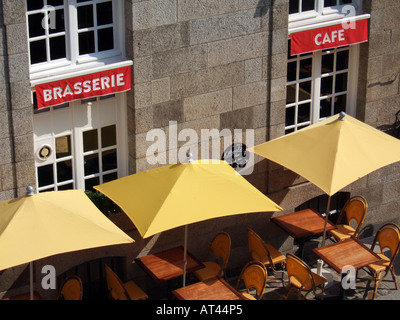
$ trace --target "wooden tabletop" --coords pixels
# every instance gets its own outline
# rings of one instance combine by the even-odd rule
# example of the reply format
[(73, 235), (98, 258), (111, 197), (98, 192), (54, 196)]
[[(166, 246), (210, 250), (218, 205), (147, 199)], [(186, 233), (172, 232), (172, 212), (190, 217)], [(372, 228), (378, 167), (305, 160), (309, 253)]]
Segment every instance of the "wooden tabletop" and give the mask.
[(172, 293), (175, 297), (181, 300), (245, 300), (244, 296), (237, 291), (232, 287), (223, 279), (214, 278), (199, 282), (198, 282), (188, 286), (174, 290)]
[[(139, 266), (140, 266), (156, 281), (166, 281), (183, 275), (183, 268), (184, 250), (182, 246), (180, 246), (175, 248), (169, 249), (158, 253), (152, 254), (142, 257), (135, 259)], [(189, 273), (199, 269), (204, 268), (204, 265), (191, 254), (187, 251), (187, 263), (186, 272)]]
[[(31, 299), (30, 292), (28, 292), (26, 293), (20, 294), (16, 296), (5, 298), (1, 299), (4, 300), (29, 300)], [(43, 299), (39, 293), (35, 291), (34, 292), (34, 300), (43, 300)]]
[[(307, 209), (298, 211), (291, 213), (282, 215), (277, 217), (271, 218), (272, 223), (273, 222), (281, 228), (291, 236), (296, 239), (300, 239), (316, 235), (323, 233), (324, 228), (325, 224), (325, 218), (313, 209)], [(329, 220), (327, 223), (327, 231), (337, 228)]]
[(313, 249), (314, 253), (323, 260), (336, 271), (340, 274), (344, 266), (351, 266), (357, 269), (364, 267), (372, 263), (378, 262), (381, 258), (375, 253), (363, 244), (358, 240), (350, 238), (337, 243), (332, 244), (322, 247)]

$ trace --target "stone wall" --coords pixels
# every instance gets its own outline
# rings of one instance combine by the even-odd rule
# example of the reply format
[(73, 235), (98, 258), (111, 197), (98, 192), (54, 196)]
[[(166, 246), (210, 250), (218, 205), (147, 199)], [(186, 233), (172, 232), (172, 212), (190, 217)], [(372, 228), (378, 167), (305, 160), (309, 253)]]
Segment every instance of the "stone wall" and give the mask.
[(25, 5), (23, 0), (12, 1), (8, 0), (0, 2), (0, 62), (1, 66), (0, 87), (0, 200), (10, 199), (24, 194), (28, 185), (35, 185), (35, 172), (34, 165), (32, 108), (29, 76), (27, 39), (26, 38)]
[[(127, 13), (127, 21), (133, 21), (127, 28), (127, 51), (134, 61), (134, 87), (129, 104), (130, 110), (130, 129), (134, 136), (131, 142), (131, 172), (138, 172), (151, 168), (146, 159), (146, 151), (153, 141), (146, 141), (147, 131), (156, 128), (162, 128), (167, 134), (170, 121), (177, 121), (178, 132), (184, 128), (192, 128), (201, 136), (201, 129), (243, 129), (255, 128), (255, 139), (257, 144), (266, 140), (269, 124), (277, 124), (277, 114), (270, 118), (269, 103), (274, 103), (275, 110), (279, 104), (282, 111), (285, 88), (286, 67), (287, 7), (286, 1), (261, 1), (257, 0), (237, 1), (183, 1), (174, 0), (170, 1), (126, 1)], [(184, 141), (176, 146), (167, 145), (167, 151), (175, 147), (180, 148)], [(166, 152), (166, 164), (172, 162), (169, 158), (169, 152)], [(278, 123), (282, 124), (282, 116), (279, 111), (279, 119)], [(265, 182), (259, 179), (260, 187)]]

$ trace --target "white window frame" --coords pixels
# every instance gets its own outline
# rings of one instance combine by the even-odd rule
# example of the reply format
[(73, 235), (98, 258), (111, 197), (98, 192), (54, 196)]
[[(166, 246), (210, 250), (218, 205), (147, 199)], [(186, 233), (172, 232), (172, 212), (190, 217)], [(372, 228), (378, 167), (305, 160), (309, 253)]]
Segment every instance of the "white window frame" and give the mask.
[[(52, 140), (51, 145), (55, 146), (55, 139), (68, 135), (71, 135), (71, 155), (63, 158), (56, 159), (55, 154), (55, 148), (52, 152), (52, 156), (42, 161), (38, 156), (38, 150), (35, 151), (36, 188), (39, 192), (54, 188), (54, 190), (59, 190), (58, 188), (69, 184), (73, 184), (73, 188), (85, 190), (85, 180), (99, 177), (101, 184), (104, 175), (113, 173), (117, 173), (118, 178), (128, 175), (128, 164), (129, 160), (128, 151), (128, 140), (126, 112), (127, 112), (126, 93), (118, 93), (113, 97), (117, 112), (115, 122), (103, 123), (101, 127), (88, 124), (83, 127), (76, 126), (74, 122), (75, 117), (74, 114), (78, 108), (91, 108), (91, 102), (83, 103), (86, 101), (74, 101), (62, 107), (51, 107), (43, 110), (34, 115), (34, 124), (35, 122), (35, 117), (40, 117), (50, 115), (51, 122), (56, 117), (60, 116), (58, 111), (64, 108), (69, 108), (71, 113), (71, 124), (70, 128), (57, 133), (53, 132), (49, 132), (43, 135), (34, 136), (36, 146), (43, 145), (44, 141)], [(99, 162), (99, 173), (85, 176), (84, 167), (84, 156), (90, 154), (91, 151), (85, 153), (83, 149), (83, 143), (82, 136), (83, 132), (116, 124), (117, 131), (116, 135), (117, 142), (116, 146), (117, 152), (117, 168), (102, 172), (101, 159)], [(72, 179), (67, 181), (57, 182), (57, 163), (67, 160), (72, 160)], [(39, 178), (37, 173), (38, 167), (42, 167), (48, 165), (53, 165), (53, 175), (55, 183), (39, 187)], [(103, 152), (114, 147), (101, 148), (99, 143), (99, 155)], [(97, 104), (102, 99), (96, 96), (95, 100)]]
[[(295, 107), (295, 125), (285, 126), (285, 131), (293, 129), (295, 131), (309, 125), (324, 119), (324, 117), (320, 117), (320, 101), (324, 99), (327, 96), (320, 96), (321, 86), (320, 88), (322, 78), (328, 75), (321, 72), (322, 56), (335, 50), (342, 50), (340, 48), (324, 51), (316, 51), (311, 53), (305, 57), (298, 55), (292, 58), (292, 57), (287, 61), (297, 61), (297, 70), (299, 67), (299, 60), (312, 58), (312, 76), (305, 79), (287, 82), (287, 85), (296, 85), (296, 95), (298, 95), (298, 84), (303, 81), (311, 81), (311, 99), (303, 100), (300, 104), (310, 103), (310, 120), (301, 124), (297, 123), (298, 117), (298, 106), (299, 104), (297, 100), (293, 103), (286, 104), (286, 108)], [(359, 52), (360, 44), (348, 46), (349, 53), (347, 73), (348, 75), (346, 97), (346, 113), (355, 116), (356, 111), (357, 91), (353, 88), (357, 88), (358, 76), (358, 63), (360, 51)], [(342, 74), (344, 70), (337, 72)], [(334, 70), (332, 74), (337, 73)], [(335, 92), (330, 94), (334, 96)]]
[[(114, 49), (94, 54), (79, 55), (77, 10), (77, 6), (86, 4), (78, 4), (76, 0), (64, 0), (66, 47), (66, 58), (30, 65), (30, 70), (31, 80), (39, 79), (45, 77), (73, 72), (75, 71), (89, 69), (111, 63), (115, 63), (126, 59), (125, 53), (124, 16), (124, 9), (123, 2), (119, 0), (112, 1), (113, 7), (114, 44)], [(94, 3), (103, 2), (100, 0), (93, 0)], [(28, 17), (27, 8), (26, 6), (26, 18)], [(28, 28), (28, 19), (27, 22), (27, 30)], [(46, 21), (46, 25), (49, 23)]]
[(324, 8), (324, 0), (316, 0), (316, 5), (315, 3), (316, 10), (307, 11), (293, 14), (289, 14), (289, 29), (293, 28), (297, 28), (303, 26), (320, 22), (341, 19), (347, 17), (350, 13), (346, 10), (346, 6), (352, 5), (355, 10), (355, 14), (360, 15), (362, 12), (362, 0), (353, 0), (352, 4), (340, 5)]

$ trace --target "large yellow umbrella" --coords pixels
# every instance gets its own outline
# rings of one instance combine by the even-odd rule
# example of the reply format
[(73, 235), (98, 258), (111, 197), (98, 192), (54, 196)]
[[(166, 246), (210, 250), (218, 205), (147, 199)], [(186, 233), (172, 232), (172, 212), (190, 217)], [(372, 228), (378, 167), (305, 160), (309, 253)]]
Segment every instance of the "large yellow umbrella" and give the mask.
[(1, 254), (0, 265), (0, 270), (5, 269), (57, 254), (111, 245), (131, 243), (135, 241), (127, 235), (115, 225), (102, 213), (97, 208), (85, 194), (82, 190), (69, 190), (65, 191), (57, 191), (26, 195), (19, 198), (0, 202), (0, 250)]
[[(325, 192), (330, 197), (344, 187), (373, 171), (400, 160), (400, 141), (395, 138), (376, 129), (342, 112), (298, 131), (256, 146), (248, 150), (284, 166), (307, 179)], [(325, 229), (323, 239), (323, 245), (325, 240)], [(328, 202), (327, 213), (329, 210), (329, 200)]]
[[(148, 237), (166, 230), (213, 218), (246, 213), (279, 211), (283, 209), (262, 193), (224, 161), (216, 160), (204, 160), (194, 161), (190, 160), (186, 163), (169, 165), (134, 174), (94, 187), (115, 202), (125, 212), (135, 225), (143, 238)], [(185, 280), (187, 228), (185, 228), (185, 248), (183, 285), (185, 285)]]

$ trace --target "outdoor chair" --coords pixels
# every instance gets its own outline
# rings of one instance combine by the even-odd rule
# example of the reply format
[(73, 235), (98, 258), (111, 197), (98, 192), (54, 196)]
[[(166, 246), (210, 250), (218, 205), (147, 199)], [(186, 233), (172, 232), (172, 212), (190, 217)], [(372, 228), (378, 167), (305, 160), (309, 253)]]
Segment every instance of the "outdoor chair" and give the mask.
[(303, 261), (299, 258), (292, 254), (288, 253), (286, 259), (286, 264), (287, 272), (289, 280), (289, 284), (288, 289), (284, 297), (285, 301), (288, 297), (292, 289), (298, 289), (298, 299), (302, 298), (301, 297), (301, 291), (307, 291), (307, 295), (312, 290), (316, 297), (316, 290), (319, 286), (322, 290), (321, 295), (321, 299), (323, 299), (324, 289), (325, 284), (327, 281), (326, 279), (311, 271), (310, 267)]
[[(250, 300), (261, 300), (264, 294), (267, 278), (267, 272), (265, 266), (261, 262), (257, 261), (251, 261), (245, 265), (240, 274), (236, 285), (236, 289), (238, 292), (242, 283), (243, 283), (246, 289), (246, 292), (241, 292), (244, 297)], [(255, 291), (255, 297), (250, 291), (254, 289)]]
[[(284, 274), (285, 272), (286, 256), (280, 252), (275, 248), (271, 245), (264, 242), (262, 238), (255, 232), (249, 228), (248, 231), (248, 245), (251, 256), (252, 259), (261, 262), (266, 268), (271, 270), (273, 274), (280, 274), (280, 277), (276, 276), (271, 277), (278, 280), (282, 282), (283, 288), (285, 285)], [(276, 268), (278, 265), (279, 269)]]
[(125, 283), (123, 283), (120, 279), (109, 266), (105, 263), (106, 276), (107, 282), (107, 286), (109, 291), (109, 295), (112, 300), (144, 300), (148, 299), (148, 295), (133, 281), (131, 280)]
[[(352, 238), (358, 239), (360, 229), (364, 222), (364, 221), (368, 206), (365, 198), (361, 196), (354, 196), (349, 199), (345, 204), (337, 220), (336, 225), (336, 229), (329, 231), (330, 238), (334, 241), (337, 242), (353, 237)], [(353, 221), (354, 219), (356, 224), (355, 228), (350, 225)]]
[[(205, 267), (194, 272), (194, 275), (201, 281), (216, 277), (225, 277), (226, 269), (230, 254), (231, 248), (231, 239), (228, 233), (224, 232), (220, 232), (214, 237), (208, 247), (204, 258), (203, 263)], [(213, 256), (215, 261), (209, 261), (211, 253)]]
[(61, 287), (58, 298), (60, 300), (82, 300), (83, 294), (83, 286), (80, 277), (76, 276), (77, 275), (73, 275), (66, 278), (61, 286)]
[[(394, 268), (394, 261), (399, 252), (400, 242), (400, 227), (393, 223), (387, 223), (380, 228), (374, 238), (372, 245), (371, 250), (374, 250), (378, 243), (380, 252), (378, 254), (382, 260), (376, 263), (371, 264), (362, 269), (367, 272), (370, 277), (364, 278), (359, 278), (357, 272), (357, 279), (371, 281), (375, 281), (375, 285), (373, 294), (372, 299), (374, 299), (376, 295), (377, 290), (379, 286), (380, 282), (394, 282), (396, 290), (398, 289), (398, 285)], [(390, 258), (383, 253), (388, 249), (390, 252)], [(385, 279), (390, 272), (393, 280)]]

